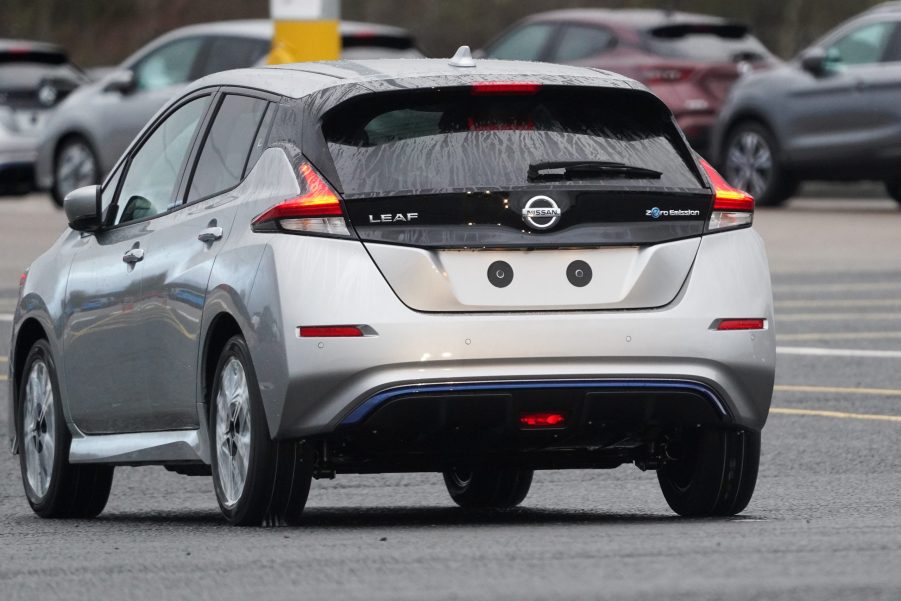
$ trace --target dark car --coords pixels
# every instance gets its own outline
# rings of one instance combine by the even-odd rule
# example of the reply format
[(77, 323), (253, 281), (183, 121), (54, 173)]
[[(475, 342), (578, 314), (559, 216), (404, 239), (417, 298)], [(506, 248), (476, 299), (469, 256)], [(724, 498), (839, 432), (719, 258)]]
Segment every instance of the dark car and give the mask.
[(892, 197), (901, 203), (901, 173), (898, 168), (901, 151), (901, 3), (893, 2), (878, 6), (838, 26), (804, 51), (792, 62), (766, 73), (754, 74), (737, 85), (722, 111), (716, 130), (712, 154), (732, 184), (750, 192), (760, 205), (779, 205), (792, 196), (802, 180), (881, 180)]
[(28, 192), (32, 188), (33, 172), (37, 142), (37, 132), (44, 122), (50, 110), (70, 92), (88, 80), (87, 75), (70, 62), (65, 51), (56, 45), (29, 41), (0, 39), (0, 194)]
[(533, 15), (515, 24), (483, 50), (486, 56), (499, 59), (543, 61), (599, 68), (613, 71), (643, 82), (668, 105), (691, 144), (702, 153), (706, 150), (710, 132), (719, 109), (734, 82), (745, 72), (774, 65), (778, 61), (743, 25), (712, 16), (662, 10), (641, 10), (572, 9), (547, 12)]

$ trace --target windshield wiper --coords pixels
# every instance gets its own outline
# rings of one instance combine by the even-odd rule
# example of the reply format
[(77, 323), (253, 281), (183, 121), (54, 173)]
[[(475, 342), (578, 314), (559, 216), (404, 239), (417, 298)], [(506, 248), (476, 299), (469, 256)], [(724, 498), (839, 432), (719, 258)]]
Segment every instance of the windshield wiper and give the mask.
[(601, 161), (548, 161), (533, 163), (528, 168), (528, 180), (553, 179), (570, 179), (576, 177), (637, 179), (659, 179), (663, 174), (657, 170), (634, 166), (618, 162)]

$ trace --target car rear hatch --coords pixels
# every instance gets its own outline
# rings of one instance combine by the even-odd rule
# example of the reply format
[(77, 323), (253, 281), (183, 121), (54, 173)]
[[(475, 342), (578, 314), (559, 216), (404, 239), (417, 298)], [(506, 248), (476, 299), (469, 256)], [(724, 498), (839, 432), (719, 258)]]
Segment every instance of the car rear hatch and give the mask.
[(712, 208), (712, 193), (664, 104), (642, 90), (542, 85), (526, 82), (502, 82), (360, 95), (342, 103), (323, 116), (322, 129), (334, 166), (333, 184), (341, 191), (349, 221), (390, 285), (406, 305), (419, 311), (528, 311), (656, 308), (675, 299), (689, 272)]

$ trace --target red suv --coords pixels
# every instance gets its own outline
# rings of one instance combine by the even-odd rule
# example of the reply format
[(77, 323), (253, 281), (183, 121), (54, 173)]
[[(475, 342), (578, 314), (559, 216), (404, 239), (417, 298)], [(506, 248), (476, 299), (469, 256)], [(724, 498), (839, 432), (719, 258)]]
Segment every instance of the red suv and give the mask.
[(661, 10), (638, 10), (573, 9), (540, 13), (521, 20), (488, 45), (484, 52), (485, 57), (512, 60), (533, 60), (593, 67), (614, 71), (643, 82), (669, 106), (692, 145), (701, 152), (705, 152), (716, 116), (733, 83), (745, 72), (772, 66), (779, 61), (751, 34), (746, 26), (712, 16)]

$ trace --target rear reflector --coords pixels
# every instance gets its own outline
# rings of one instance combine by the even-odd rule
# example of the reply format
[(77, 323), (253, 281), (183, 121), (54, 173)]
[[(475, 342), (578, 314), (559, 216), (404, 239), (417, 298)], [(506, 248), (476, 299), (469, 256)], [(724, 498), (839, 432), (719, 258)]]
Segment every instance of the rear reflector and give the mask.
[(693, 74), (694, 70), (690, 68), (678, 67), (669, 67), (662, 66), (658, 67), (650, 67), (641, 71), (640, 79), (647, 84), (670, 83), (686, 80)]
[(559, 427), (564, 425), (565, 419), (564, 415), (556, 413), (525, 413), (520, 415), (520, 425), (530, 427)]
[(502, 94), (536, 94), (541, 88), (541, 84), (528, 82), (485, 82), (473, 84), (471, 88), (471, 95)]
[(721, 319), (716, 325), (716, 330), (721, 331), (748, 330), (761, 330), (765, 328), (766, 320), (762, 319), (750, 318), (752, 319)]
[(364, 336), (363, 330), (356, 326), (299, 326), (298, 331), (299, 337), (360, 337)]
[(305, 190), (301, 195), (284, 201), (272, 207), (252, 220), (252, 228), (256, 231), (274, 231), (285, 230), (298, 233), (312, 233), (345, 236), (349, 235), (340, 200), (328, 184), (309, 163), (304, 162), (300, 165), (299, 170)]

